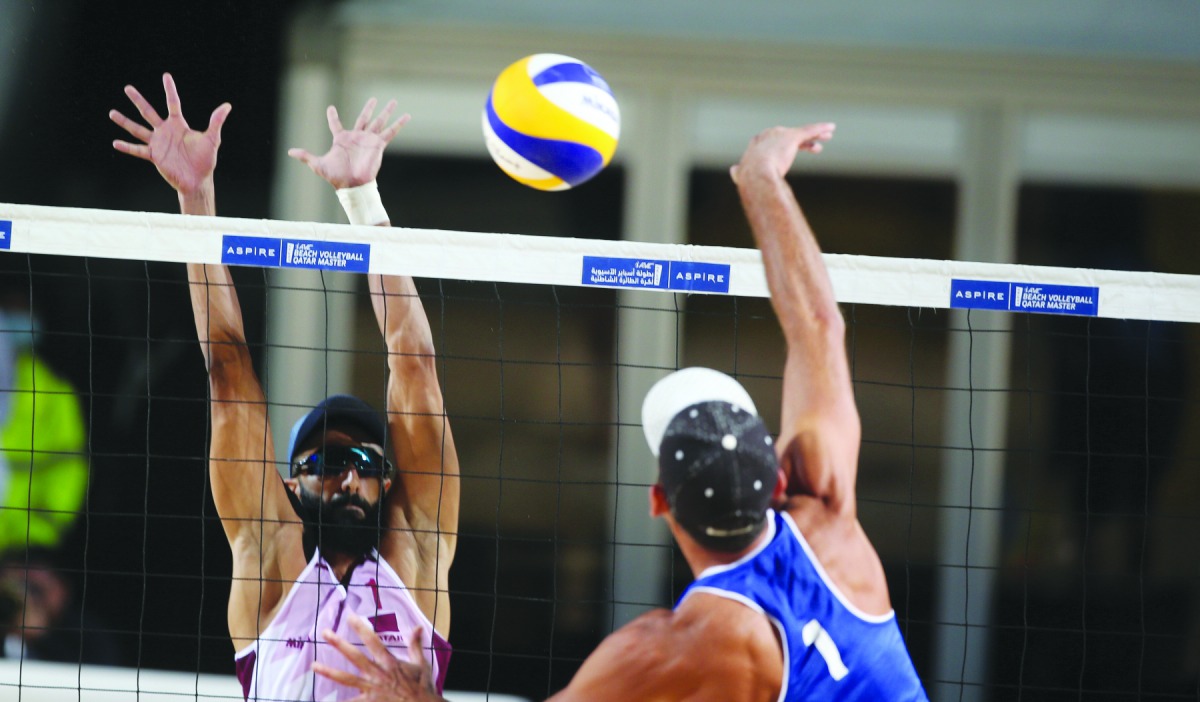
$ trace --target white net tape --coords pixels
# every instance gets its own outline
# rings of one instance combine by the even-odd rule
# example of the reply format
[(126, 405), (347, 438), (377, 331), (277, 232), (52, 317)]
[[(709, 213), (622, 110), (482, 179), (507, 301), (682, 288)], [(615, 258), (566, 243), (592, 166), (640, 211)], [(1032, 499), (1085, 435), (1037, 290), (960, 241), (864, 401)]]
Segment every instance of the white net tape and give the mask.
[[(17, 252), (172, 262), (235, 263), (284, 268), (317, 268), (461, 280), (631, 288), (675, 292), (725, 293), (738, 296), (767, 297), (767, 290), (759, 252), (747, 249), (398, 228), (384, 229), (376, 227), (0, 204), (0, 247)], [(966, 307), (1164, 321), (1200, 322), (1200, 277), (1187, 275), (827, 254), (825, 258), (839, 302), (930, 308)]]

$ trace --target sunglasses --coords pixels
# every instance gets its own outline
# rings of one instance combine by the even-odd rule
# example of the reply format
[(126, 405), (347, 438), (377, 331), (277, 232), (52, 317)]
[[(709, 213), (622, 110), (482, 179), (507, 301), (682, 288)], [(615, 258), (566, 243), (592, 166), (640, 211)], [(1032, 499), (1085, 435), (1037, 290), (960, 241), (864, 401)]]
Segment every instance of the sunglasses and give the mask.
[(380, 453), (372, 449), (360, 446), (327, 446), (300, 460), (292, 462), (291, 473), (293, 477), (303, 474), (318, 477), (329, 477), (341, 475), (346, 469), (352, 467), (364, 478), (383, 478), (390, 474), (392, 466)]

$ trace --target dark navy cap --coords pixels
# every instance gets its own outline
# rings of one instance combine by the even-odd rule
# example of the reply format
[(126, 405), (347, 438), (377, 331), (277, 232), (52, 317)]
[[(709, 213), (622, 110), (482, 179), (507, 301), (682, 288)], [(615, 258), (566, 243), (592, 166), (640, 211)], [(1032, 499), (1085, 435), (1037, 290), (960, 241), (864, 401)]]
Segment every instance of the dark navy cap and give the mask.
[(387, 426), (383, 416), (366, 402), (354, 396), (341, 394), (328, 397), (316, 406), (294, 424), (289, 438), (288, 461), (294, 460), (299, 447), (305, 444), (315, 432), (324, 432), (327, 427), (351, 425), (363, 430), (371, 440), (382, 448), (388, 445), (387, 436)]

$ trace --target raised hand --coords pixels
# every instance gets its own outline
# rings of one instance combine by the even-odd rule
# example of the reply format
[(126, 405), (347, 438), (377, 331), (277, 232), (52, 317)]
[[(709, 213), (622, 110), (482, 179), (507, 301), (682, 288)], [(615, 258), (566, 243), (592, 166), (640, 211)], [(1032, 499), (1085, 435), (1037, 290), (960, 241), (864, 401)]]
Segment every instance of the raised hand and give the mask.
[(740, 173), (755, 169), (762, 169), (765, 173), (782, 177), (789, 171), (796, 156), (801, 150), (819, 154), (823, 149), (823, 143), (832, 138), (836, 125), (832, 123), (817, 123), (795, 128), (776, 127), (765, 130), (754, 137), (739, 163), (731, 168), (730, 173), (734, 181), (738, 182)]
[(323, 639), (338, 649), (359, 671), (355, 674), (315, 662), (311, 665), (313, 671), (337, 683), (360, 690), (361, 694), (349, 702), (447, 702), (434, 691), (431, 669), (423, 653), (423, 630), (417, 627), (410, 638), (410, 656), (414, 662), (407, 662), (397, 659), (382, 642), (364, 618), (350, 613), (349, 623), (361, 639), (371, 655), (367, 656), (355, 646), (328, 629), (322, 632)]
[(181, 199), (193, 197), (206, 190), (211, 192), (213, 173), (221, 140), (221, 129), (232, 107), (229, 103), (220, 104), (211, 114), (207, 130), (202, 132), (191, 129), (183, 117), (179, 95), (172, 77), (168, 72), (162, 76), (167, 103), (167, 115), (164, 120), (137, 89), (128, 84), (124, 91), (149, 127), (127, 117), (116, 109), (109, 112), (109, 118), (141, 143), (114, 140), (113, 147), (120, 152), (152, 162), (166, 181), (180, 194)]
[(355, 187), (374, 181), (381, 165), (384, 149), (410, 119), (409, 114), (403, 114), (389, 126), (388, 122), (396, 107), (396, 100), (389, 101), (377, 117), (372, 118), (377, 102), (373, 97), (365, 104), (352, 129), (348, 130), (343, 127), (335, 107), (330, 105), (327, 110), (327, 118), (333, 141), (330, 150), (322, 156), (316, 156), (303, 149), (295, 148), (289, 149), (288, 155), (304, 163), (336, 189)]

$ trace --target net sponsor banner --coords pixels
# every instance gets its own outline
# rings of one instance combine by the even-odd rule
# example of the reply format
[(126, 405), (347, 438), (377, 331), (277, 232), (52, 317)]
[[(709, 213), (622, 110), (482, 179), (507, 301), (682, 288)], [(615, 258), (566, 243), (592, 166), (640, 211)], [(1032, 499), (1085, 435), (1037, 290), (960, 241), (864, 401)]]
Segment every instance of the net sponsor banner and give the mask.
[(959, 279), (951, 279), (950, 307), (964, 309), (978, 309), (1086, 316), (1099, 316), (1099, 287), (1070, 285)]
[(722, 293), (729, 293), (730, 273), (730, 266), (726, 264), (720, 264), (699, 262), (672, 261), (668, 289), (695, 292)]
[(371, 245), (345, 242), (286, 239), (233, 235), (224, 235), (222, 242), (221, 262), (230, 265), (237, 265), (328, 270), (365, 273), (369, 271)]
[(222, 243), (222, 249), (221, 262), (228, 265), (242, 265), (275, 267), (279, 265), (281, 246), (281, 240), (261, 237), (229, 235), (224, 235)]
[(685, 292), (730, 293), (730, 264), (591, 256), (584, 255), (583, 260), (583, 270), (581, 283), (586, 286), (617, 287), (668, 290)]
[(283, 247), (280, 265), (285, 268), (303, 268), (365, 273), (369, 271), (370, 263), (370, 244), (365, 244), (329, 241), (313, 241), (284, 239), (282, 243)]
[(669, 262), (662, 260), (584, 256), (582, 285), (595, 286), (637, 288), (666, 289)]
[[(766, 298), (768, 291), (761, 255), (757, 250), (708, 246), (353, 225), (0, 204), (0, 222), (11, 222), (0, 242), (0, 251), (154, 261), (309, 268), (472, 281), (638, 289), (651, 293), (706, 292)], [(957, 261), (891, 258), (827, 253), (823, 255), (838, 302), (938, 309), (950, 307), (1099, 316), (1112, 318), (1200, 322), (1200, 276)], [(610, 282), (590, 281), (589, 270), (630, 273), (629, 261), (663, 265), (657, 279), (642, 272)], [(987, 285), (999, 285), (1005, 300), (989, 299)], [(294, 248), (288, 261), (284, 243), (311, 245)], [(1099, 307), (1099, 288), (1104, 290), (1104, 308)], [(1015, 284), (1023, 288), (1017, 304)]]

